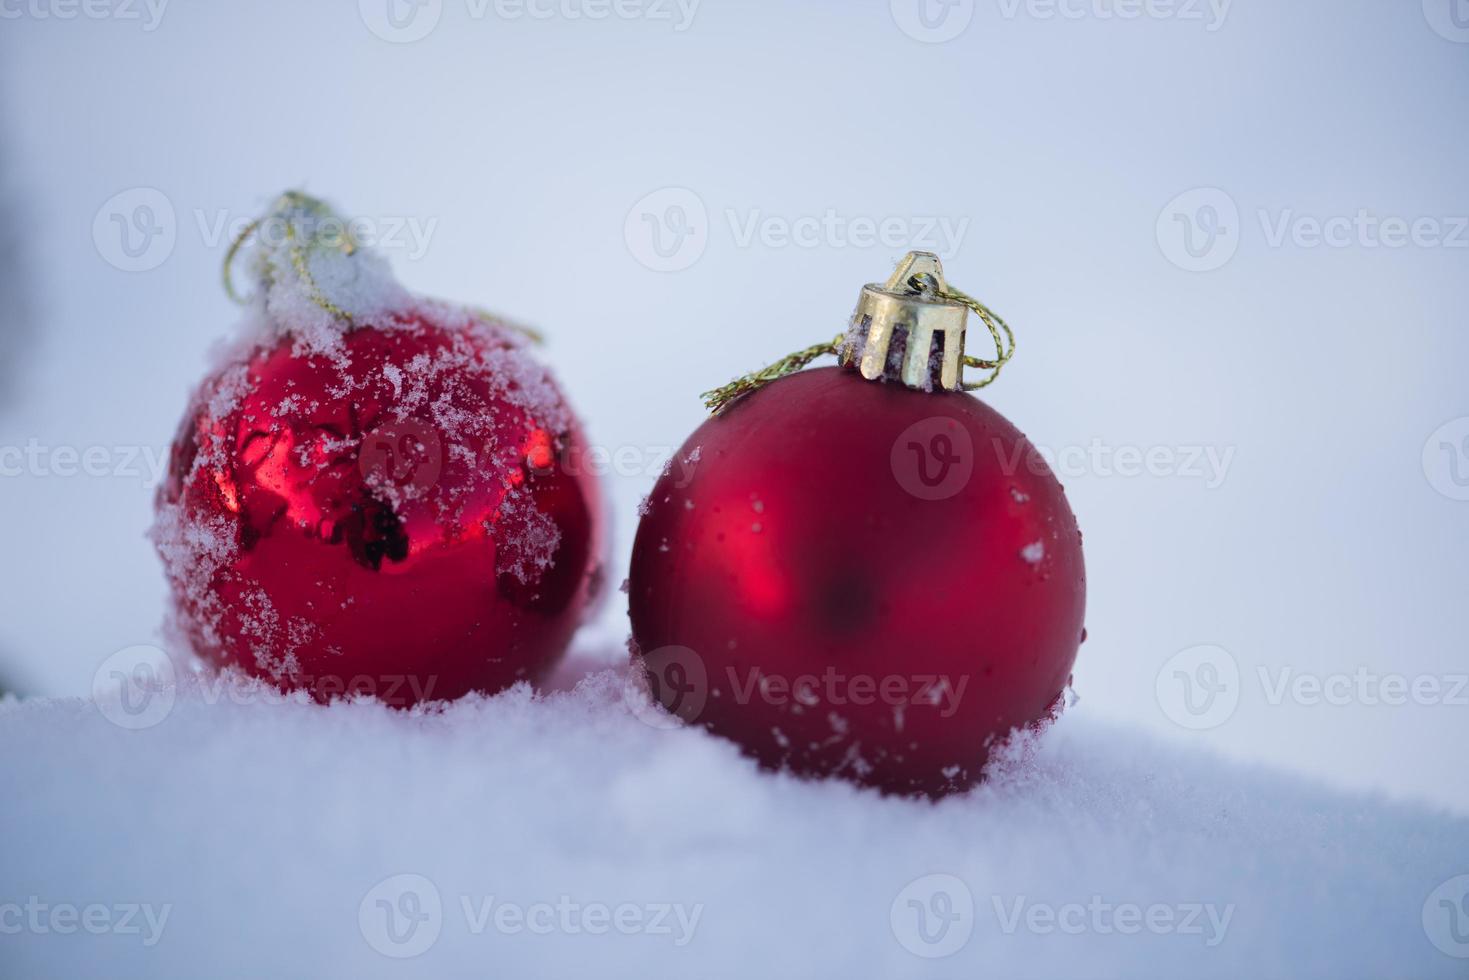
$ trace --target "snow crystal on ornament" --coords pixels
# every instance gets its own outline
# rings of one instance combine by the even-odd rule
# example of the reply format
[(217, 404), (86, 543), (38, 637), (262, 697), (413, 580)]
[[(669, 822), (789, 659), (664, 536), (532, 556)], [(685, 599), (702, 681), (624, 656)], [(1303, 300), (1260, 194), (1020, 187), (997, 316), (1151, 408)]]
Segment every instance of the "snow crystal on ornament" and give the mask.
[(1045, 550), (1043, 541), (1037, 541), (1023, 547), (1020, 552), (1020, 555), (1024, 561), (1030, 564), (1035, 564), (1040, 562), (1044, 556)]
[(561, 541), (561, 532), (555, 521), (537, 508), (531, 494), (513, 488), (508, 491), (499, 511), (498, 527), (499, 531), (496, 565), (499, 572), (510, 574), (523, 584), (532, 584), (538, 580), (543, 572), (552, 566), (556, 550)]
[(265, 589), (257, 588), (247, 591), (241, 596), (243, 609), (239, 617), (241, 635), (249, 642), (256, 667), (275, 680), (292, 677), (301, 671), (296, 651), (310, 642), (314, 628), (309, 622), (296, 617), (284, 624)]
[[(216, 574), (230, 566), (239, 554), (235, 527), (223, 517), (188, 520), (181, 504), (160, 505), (150, 536), (163, 562), (166, 576), (173, 583), (200, 626), (204, 641), (211, 645), (219, 645), (218, 622), (223, 610), (218, 596), (210, 586)], [(184, 623), (179, 622), (175, 611), (166, 625), (166, 631), (178, 639), (185, 635)]]
[(404, 379), (403, 371), (397, 365), (391, 364), (385, 364), (382, 369), (382, 373), (384, 377), (393, 387), (393, 394), (395, 399), (400, 398), (402, 394)]

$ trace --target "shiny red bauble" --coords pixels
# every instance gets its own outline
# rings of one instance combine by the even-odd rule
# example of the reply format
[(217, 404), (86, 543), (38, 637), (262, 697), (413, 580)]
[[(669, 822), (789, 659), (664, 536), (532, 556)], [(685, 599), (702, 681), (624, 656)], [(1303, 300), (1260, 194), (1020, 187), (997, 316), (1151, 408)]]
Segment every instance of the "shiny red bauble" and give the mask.
[(368, 693), (396, 706), (502, 688), (520, 680), (539, 681), (554, 667), (581, 619), (600, 573), (602, 516), (598, 489), (590, 474), (569, 471), (563, 460), (580, 458), (581, 431), (551, 379), (512, 332), (464, 313), (425, 304), (340, 333), (328, 345), (307, 343), (289, 332), (256, 343), (206, 379), (195, 395), (174, 443), (168, 479), (159, 494), (155, 538), (168, 570), (177, 627), (202, 659), (325, 698)]
[(812, 776), (839, 776), (893, 793), (937, 796), (974, 785), (998, 739), (1052, 717), (1065, 691), (1083, 633), (1085, 583), (1080, 532), (1057, 479), (1024, 436), (995, 411), (970, 394), (917, 391), (833, 367), (793, 374), (747, 395), (696, 429), (652, 492), (637, 535), (628, 586), (635, 658), (645, 666), (652, 694), (671, 712), (735, 742), (766, 766)]

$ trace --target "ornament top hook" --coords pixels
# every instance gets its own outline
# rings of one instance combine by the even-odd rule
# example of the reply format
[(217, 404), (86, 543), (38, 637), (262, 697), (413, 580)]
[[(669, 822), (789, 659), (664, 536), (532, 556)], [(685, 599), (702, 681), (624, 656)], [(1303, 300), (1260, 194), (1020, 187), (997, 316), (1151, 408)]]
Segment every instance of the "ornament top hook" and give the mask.
[[(843, 367), (858, 369), (865, 379), (874, 381), (897, 380), (914, 389), (957, 391), (974, 391), (990, 385), (1015, 352), (1014, 332), (1002, 318), (972, 296), (946, 283), (939, 258), (931, 252), (909, 251), (885, 283), (865, 285), (847, 333), (788, 355), (777, 362), (702, 394), (707, 408), (716, 414), (744, 395), (803, 368), (819, 357), (835, 354)], [(993, 360), (976, 357), (964, 351), (968, 312), (973, 311), (985, 325), (997, 349)], [(901, 333), (903, 356), (900, 365), (889, 365), (891, 344)], [(965, 381), (962, 372), (965, 367), (985, 369), (991, 373), (977, 381)], [(942, 340), (936, 372), (933, 357), (935, 334)]]
[[(938, 256), (930, 252), (910, 251), (898, 264), (892, 275), (882, 284), (871, 283), (863, 287), (853, 319), (852, 329), (840, 355), (843, 366), (856, 365), (863, 378), (880, 381), (889, 370), (889, 350), (894, 337), (900, 333), (906, 337), (902, 362), (897, 372), (903, 384), (911, 388), (930, 389), (935, 381), (945, 390), (959, 390), (969, 307), (949, 291)], [(931, 359), (935, 338), (940, 344), (937, 380), (932, 377)]]

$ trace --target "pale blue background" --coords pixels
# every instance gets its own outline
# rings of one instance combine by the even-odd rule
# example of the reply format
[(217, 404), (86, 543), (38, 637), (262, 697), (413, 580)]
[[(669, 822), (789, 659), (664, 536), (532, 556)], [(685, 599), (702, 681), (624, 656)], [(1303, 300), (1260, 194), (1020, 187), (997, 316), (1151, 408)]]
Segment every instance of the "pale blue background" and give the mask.
[[(438, 220), (426, 254), (393, 262), (411, 288), (483, 304), (544, 327), (555, 366), (599, 444), (652, 454), (680, 442), (701, 418), (698, 391), (841, 328), (862, 282), (885, 276), (903, 248), (737, 245), (725, 210), (795, 218), (832, 209), (847, 217), (943, 215), (970, 220), (948, 272), (1016, 324), (1021, 352), (988, 399), (1044, 446), (1212, 446), (1236, 451), (1222, 487), (1185, 477), (1080, 476), (1065, 480), (1087, 540), (1090, 636), (1076, 670), (1082, 710), (1342, 784), (1431, 800), (1469, 813), (1462, 757), (1469, 734), (1469, 705), (1268, 705), (1256, 669), (1442, 676), (1469, 671), (1464, 629), (1469, 505), (1435, 491), (1421, 464), (1425, 441), (1444, 422), (1469, 415), (1469, 248), (1270, 247), (1258, 215), (1469, 216), (1469, 48), (1430, 27), (1435, 0), (1236, 0), (1222, 24), (1159, 18), (1056, 17), (981, 1), (957, 38), (929, 44), (904, 34), (886, 2), (765, 3), (703, 0), (684, 32), (667, 21), (471, 18), (465, 0), (444, 0), (436, 29), (414, 44), (375, 37), (354, 2), (172, 3), (151, 32), (138, 20), (0, 20), (5, 154), (29, 271), (3, 288), (29, 290), (38, 342), (7, 358), (13, 405), (0, 416), (0, 446), (166, 446), (209, 348), (236, 316), (219, 287), (220, 248), (203, 240), (194, 214), (250, 217), (278, 190), (300, 184), (353, 212)], [(0, 670), (33, 694), (81, 694), (107, 654), (157, 637), (164, 583), (145, 534), (153, 491), (140, 478), (0, 478), (6, 557), (0, 569)], [(1245, 675), (1239, 710), (1216, 729), (1187, 733), (1159, 709), (1154, 677), (1177, 651), (1208, 642), (1229, 649)], [(127, 273), (104, 262), (91, 232), (103, 202), (135, 186), (159, 189), (176, 210), (176, 246), (157, 269)], [(1197, 187), (1220, 187), (1239, 208), (1237, 255), (1214, 272), (1188, 272), (1168, 261), (1154, 228), (1174, 196)], [(630, 208), (662, 187), (690, 188), (708, 210), (707, 249), (682, 272), (649, 271), (623, 235)], [(651, 475), (613, 479), (617, 581)], [(610, 656), (626, 620), (617, 594), (584, 645)]]

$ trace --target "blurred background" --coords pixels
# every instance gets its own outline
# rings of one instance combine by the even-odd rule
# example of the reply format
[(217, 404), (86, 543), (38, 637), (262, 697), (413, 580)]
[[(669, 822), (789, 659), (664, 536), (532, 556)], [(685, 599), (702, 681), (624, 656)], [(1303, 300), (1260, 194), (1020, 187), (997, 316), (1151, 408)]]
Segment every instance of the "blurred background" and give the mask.
[[(1469, 581), (1469, 125), (1469, 5), (1460, 0), (885, 0), (782, 3), (747, 0), (384, 0), (203, 4), (146, 0), (0, 2), (0, 484), (7, 558), (0, 570), (0, 680), (21, 694), (85, 695), (98, 664), (120, 648), (157, 641), (166, 590), (146, 530), (168, 443), (209, 351), (236, 323), (218, 275), (229, 237), (287, 187), (301, 187), (369, 220), (402, 280), (416, 291), (479, 304), (541, 327), (548, 357), (610, 463), (607, 478), (616, 525), (613, 584), (623, 577), (640, 499), (667, 457), (703, 417), (697, 393), (842, 329), (862, 283), (883, 278), (910, 247), (939, 252), (952, 282), (982, 298), (1016, 326), (1019, 354), (986, 397), (1052, 458), (1086, 535), (1090, 629), (1076, 672), (1077, 709), (1324, 781), (1469, 811), (1461, 756), (1469, 731), (1464, 592)], [(584, 659), (619, 659), (626, 607), (617, 592), (578, 642)]]

